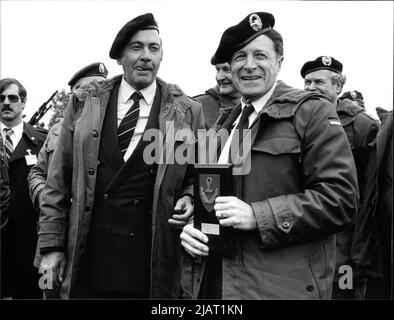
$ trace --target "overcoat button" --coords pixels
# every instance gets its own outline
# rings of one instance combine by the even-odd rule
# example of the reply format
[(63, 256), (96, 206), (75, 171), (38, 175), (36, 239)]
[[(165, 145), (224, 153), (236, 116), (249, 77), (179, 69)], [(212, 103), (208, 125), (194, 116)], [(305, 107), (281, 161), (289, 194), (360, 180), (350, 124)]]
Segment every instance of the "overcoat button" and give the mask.
[(139, 205), (140, 201), (137, 199), (138, 200), (134, 200), (134, 205)]
[(88, 206), (86, 206), (85, 209), (85, 211), (88, 211), (86, 212), (90, 211), (90, 207)]
[(308, 292), (312, 292), (313, 290), (313, 286), (312, 285), (308, 285), (306, 288)]
[(97, 130), (93, 130), (93, 137), (98, 137), (99, 135), (98, 131)]
[(104, 198), (105, 200), (109, 198), (109, 196), (106, 192), (103, 196), (103, 200)]
[(88, 172), (89, 175), (94, 175), (95, 171), (94, 169), (90, 168)]
[(284, 221), (282, 225), (284, 229), (288, 229), (290, 226), (289, 222), (285, 221), (285, 223)]

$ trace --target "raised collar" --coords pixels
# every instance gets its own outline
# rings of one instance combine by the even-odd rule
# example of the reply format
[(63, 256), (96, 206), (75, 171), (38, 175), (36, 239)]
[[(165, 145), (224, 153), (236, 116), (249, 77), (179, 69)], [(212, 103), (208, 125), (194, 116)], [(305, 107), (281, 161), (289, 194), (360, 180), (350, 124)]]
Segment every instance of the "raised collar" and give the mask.
[[(147, 104), (150, 105), (152, 104), (156, 91), (157, 85), (156, 81), (153, 81), (149, 86), (139, 90)], [(125, 104), (127, 101), (133, 93), (138, 90), (134, 89), (125, 79), (123, 75), (120, 86), (120, 91), (121, 99), (122, 99)]]

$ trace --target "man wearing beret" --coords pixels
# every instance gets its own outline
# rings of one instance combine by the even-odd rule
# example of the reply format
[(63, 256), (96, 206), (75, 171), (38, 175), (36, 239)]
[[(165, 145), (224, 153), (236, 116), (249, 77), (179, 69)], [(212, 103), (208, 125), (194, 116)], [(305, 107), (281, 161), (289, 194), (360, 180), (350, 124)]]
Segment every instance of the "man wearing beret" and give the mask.
[[(43, 147), (40, 151), (37, 158), (37, 162), (30, 171), (28, 177), (29, 193), (34, 206), (40, 209), (41, 201), (41, 193), (46, 183), (48, 170), (55, 149), (58, 144), (59, 135), (62, 127), (63, 117), (58, 117), (56, 123), (50, 128)], [(84, 67), (74, 74), (68, 83), (70, 90), (82, 104), (88, 93), (88, 84), (92, 81), (102, 81), (107, 78), (108, 71), (103, 63), (97, 62)], [(39, 269), (41, 257), (37, 248), (34, 264)], [(44, 290), (47, 299), (51, 293), (58, 295), (58, 292)]]
[(231, 76), (230, 67), (228, 63), (214, 65), (216, 70), (216, 76), (217, 86), (208, 90), (203, 94), (193, 97), (202, 104), (205, 121), (205, 126), (207, 130), (215, 126), (221, 125), (233, 108), (239, 103), (240, 95), (234, 85)]
[[(39, 241), (38, 245), (42, 258), (41, 265), (44, 269), (54, 271), (61, 284), (61, 298), (147, 298), (172, 299), (180, 297), (181, 249), (179, 241), (180, 228), (185, 224), (192, 211), (192, 182), (188, 164), (155, 162), (144, 153), (152, 138), (146, 139), (144, 132), (159, 132), (165, 141), (156, 141), (158, 153), (166, 152), (166, 158), (177, 150), (167, 149), (167, 145), (180, 146), (184, 138), (177, 133), (185, 128), (193, 132), (203, 127), (203, 118), (200, 104), (186, 96), (177, 86), (166, 83), (156, 76), (162, 59), (163, 50), (157, 23), (152, 14), (147, 13), (130, 21), (120, 30), (113, 43), (110, 54), (123, 69), (124, 73), (91, 88), (82, 109), (73, 96), (66, 111), (59, 142), (49, 169), (47, 183), (43, 191), (40, 220), (38, 226)], [(166, 133), (167, 126), (172, 126), (173, 132)]]
[[(370, 156), (371, 148), (369, 145), (374, 139), (378, 131), (378, 122), (366, 113), (364, 109), (355, 104), (349, 99), (338, 99), (340, 93), (346, 81), (346, 77), (342, 73), (343, 66), (341, 62), (334, 58), (329, 56), (321, 56), (312, 61), (305, 62), (301, 70), (301, 75), (304, 79), (304, 90), (311, 92), (317, 92), (326, 95), (334, 105), (342, 126), (346, 134), (351, 147), (357, 171), (357, 177), (360, 194), (360, 202), (363, 198), (365, 174)], [(349, 288), (341, 289), (338, 284), (339, 279), (341, 276), (338, 269), (343, 265), (354, 265), (350, 258), (350, 250), (354, 226), (352, 222), (350, 226), (336, 235), (336, 271), (334, 279), (333, 298), (338, 299), (352, 299), (354, 295), (354, 290)], [(354, 284), (357, 290), (362, 287), (365, 281), (360, 280), (358, 275), (354, 274)]]
[[(40, 194), (44, 187), (46, 181), (48, 169), (50, 163), (56, 146), (57, 146), (59, 136), (62, 126), (63, 119), (58, 117), (58, 120), (51, 128), (48, 133), (44, 146), (40, 151), (37, 162), (30, 171), (28, 178), (30, 196), (34, 205), (40, 208)], [(84, 98), (88, 95), (87, 86), (91, 81), (102, 81), (107, 78), (108, 72), (104, 64), (100, 62), (93, 63), (86, 66), (73, 75), (73, 76), (68, 83), (71, 93), (77, 96), (78, 100), (83, 103)]]
[[(242, 96), (241, 102), (229, 116), (223, 125), (223, 129), (231, 130), (220, 156), (219, 163), (229, 162), (238, 163), (229, 150), (235, 147), (231, 139), (242, 130), (245, 135), (249, 134), (251, 144), (248, 149), (251, 165), (244, 175), (234, 176), (234, 196), (216, 197), (214, 209), (221, 226), (235, 228), (236, 248), (234, 257), (223, 257), (221, 271), (217, 277), (218, 281), (204, 282), (208, 275), (203, 273), (204, 265), (198, 265), (199, 258), (184, 274), (182, 281), (184, 292), (191, 293), (192, 298), (202, 298), (211, 297), (227, 299), (330, 299), (335, 262), (335, 234), (349, 224), (355, 213), (358, 197), (355, 167), (352, 158), (351, 151), (332, 104), (319, 94), (307, 92), (290, 87), (277, 79), (283, 59), (283, 41), (281, 36), (274, 28), (274, 15), (262, 11), (247, 15), (239, 24), (226, 29), (214, 57), (216, 63), (229, 62), (234, 82)], [(210, 254), (208, 237), (188, 223), (183, 230), (181, 237), (182, 244), (187, 252), (194, 257), (205, 257)]]
[(339, 96), (339, 100), (348, 99), (352, 101), (362, 108), (365, 109), (365, 104), (364, 102), (362, 93), (356, 90), (352, 90), (352, 91), (345, 92), (340, 98)]

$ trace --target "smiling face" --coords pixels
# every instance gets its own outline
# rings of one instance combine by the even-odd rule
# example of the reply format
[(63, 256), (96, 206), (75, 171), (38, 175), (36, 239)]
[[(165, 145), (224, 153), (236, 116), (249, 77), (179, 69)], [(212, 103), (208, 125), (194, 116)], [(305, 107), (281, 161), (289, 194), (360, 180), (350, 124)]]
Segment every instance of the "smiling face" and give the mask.
[(140, 30), (135, 33), (123, 50), (122, 55), (117, 61), (123, 67), (125, 80), (138, 91), (150, 85), (155, 80), (162, 58), (163, 53), (161, 44), (161, 40), (157, 31), (158, 30)]
[(277, 79), (280, 70), (283, 57), (278, 57), (274, 49), (274, 42), (265, 35), (261, 35), (233, 54), (231, 62), (232, 77), (234, 84), (245, 100), (253, 101), (265, 95), (273, 86)]
[(220, 94), (224, 96), (237, 97), (239, 94), (233, 83), (231, 74), (230, 65), (227, 63), (220, 63), (222, 64), (217, 64), (215, 65), (216, 73), (216, 79), (218, 86)]
[[(2, 91), (0, 95), (2, 96), (0, 104), (0, 119), (3, 123), (9, 127), (12, 127), (18, 124), (22, 121), (23, 116), (22, 112), (25, 106), (25, 104), (22, 100), (19, 94), (19, 89), (17, 85), (12, 83)], [(13, 97), (17, 98), (17, 102), (11, 102), (10, 99), (13, 100)], [(4, 101), (3, 99), (4, 96)]]

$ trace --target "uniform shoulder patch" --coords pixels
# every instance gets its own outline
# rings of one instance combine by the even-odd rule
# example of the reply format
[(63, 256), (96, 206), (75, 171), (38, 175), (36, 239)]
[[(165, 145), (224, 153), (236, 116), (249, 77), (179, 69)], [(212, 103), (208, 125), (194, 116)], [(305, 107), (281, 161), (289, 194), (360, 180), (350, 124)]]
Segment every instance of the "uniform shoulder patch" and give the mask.
[(340, 126), (342, 125), (339, 119), (334, 117), (330, 117), (329, 116), (328, 121), (331, 126)]

